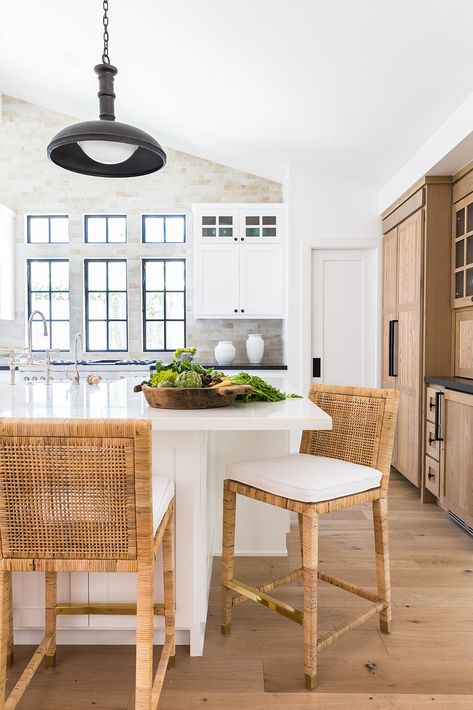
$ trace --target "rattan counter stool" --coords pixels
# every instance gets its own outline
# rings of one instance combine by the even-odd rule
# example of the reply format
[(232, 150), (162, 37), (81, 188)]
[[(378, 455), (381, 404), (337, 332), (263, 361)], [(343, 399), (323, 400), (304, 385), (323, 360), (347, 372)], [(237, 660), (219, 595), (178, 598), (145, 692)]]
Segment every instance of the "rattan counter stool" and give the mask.
[[(326, 385), (311, 385), (309, 398), (332, 417), (332, 431), (304, 431), (299, 454), (235, 463), (227, 466), (224, 495), (222, 562), (222, 605), (221, 630), (224, 635), (230, 634), (232, 607), (251, 599), (303, 625), (305, 685), (313, 690), (317, 683), (317, 652), (348, 632), (378, 613), (382, 632), (391, 633), (391, 604), (388, 535), (387, 495), (399, 396), (397, 390), (345, 387)], [(252, 587), (234, 578), (234, 553), (236, 498), (238, 494), (298, 513), (301, 541), (302, 567), (262, 586)], [(318, 516), (366, 502), (372, 502), (378, 592), (374, 593), (349, 582), (324, 573), (318, 569)], [(317, 633), (317, 587), (318, 579), (372, 601), (372, 606), (346, 624), (318, 638)], [(268, 591), (303, 577), (303, 612), (270, 596)]]
[[(174, 483), (159, 476), (152, 481), (151, 464), (151, 426), (149, 420), (37, 419), (0, 419), (0, 710), (10, 710), (16, 707), (44, 656), (48, 667), (55, 666), (56, 648), (56, 619), (58, 614), (136, 614), (136, 710), (154, 710), (157, 706), (167, 668), (175, 657), (174, 505)], [(9, 696), (5, 699), (7, 657), (12, 651), (11, 572), (36, 571), (45, 573), (45, 636)], [(137, 604), (57, 604), (57, 572), (134, 572), (137, 576)], [(154, 613), (165, 616), (165, 639), (156, 674), (153, 680), (153, 655)], [(163, 546), (164, 588), (164, 604), (154, 604), (154, 572), (156, 555)]]

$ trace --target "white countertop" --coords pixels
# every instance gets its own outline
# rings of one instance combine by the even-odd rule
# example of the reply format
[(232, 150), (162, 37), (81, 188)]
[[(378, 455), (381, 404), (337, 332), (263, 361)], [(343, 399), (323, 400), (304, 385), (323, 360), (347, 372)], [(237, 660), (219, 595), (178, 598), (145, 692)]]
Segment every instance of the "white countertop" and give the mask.
[[(96, 386), (58, 382), (47, 385), (43, 383), (13, 385), (0, 383), (0, 417), (53, 418), (150, 418), (153, 429), (166, 431), (271, 430), (331, 429), (331, 418), (307, 398), (293, 399), (272, 403), (261, 402), (248, 404), (237, 402), (227, 407), (201, 410), (162, 410), (149, 407), (142, 394), (133, 392), (133, 386), (140, 382), (142, 378), (128, 378), (102, 383)], [(286, 382), (285, 391), (296, 392)]]

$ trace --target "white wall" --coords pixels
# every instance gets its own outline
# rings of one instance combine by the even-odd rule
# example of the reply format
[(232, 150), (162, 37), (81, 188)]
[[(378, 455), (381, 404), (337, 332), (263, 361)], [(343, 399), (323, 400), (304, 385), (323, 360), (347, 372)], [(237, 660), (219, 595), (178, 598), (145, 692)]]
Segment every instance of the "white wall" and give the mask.
[[(377, 210), (377, 192), (375, 188), (347, 180), (338, 175), (329, 175), (318, 172), (315, 165), (313, 171), (297, 164), (290, 164), (284, 184), (284, 199), (288, 202), (289, 212), (289, 238), (288, 261), (289, 285), (288, 294), (288, 321), (286, 331), (286, 350), (290, 381), (298, 387), (306, 387), (301, 370), (301, 357), (310, 357), (310, 353), (301, 353), (301, 344), (303, 324), (301, 315), (303, 299), (310, 299), (310, 293), (303, 293), (301, 288), (302, 274), (302, 248), (303, 240), (317, 238), (353, 238), (353, 247), (359, 240), (380, 236), (380, 225)], [(375, 336), (379, 340), (379, 332)]]

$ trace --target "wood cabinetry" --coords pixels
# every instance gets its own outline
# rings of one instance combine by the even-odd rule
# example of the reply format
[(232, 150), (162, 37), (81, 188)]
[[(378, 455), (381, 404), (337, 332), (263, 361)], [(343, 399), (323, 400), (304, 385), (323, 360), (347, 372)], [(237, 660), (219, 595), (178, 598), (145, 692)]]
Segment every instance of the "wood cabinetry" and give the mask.
[(283, 205), (194, 205), (195, 268), (194, 272), (195, 316), (199, 318), (283, 318), (285, 314), (285, 282), (284, 237), (285, 211)]
[(473, 378), (473, 309), (467, 309), (455, 312), (455, 375), (458, 377)]
[(383, 252), (383, 331), (382, 386), (398, 388), (400, 392), (397, 432), (393, 461), (394, 467), (416, 486), (421, 484), (423, 419), (424, 406), (422, 395), (424, 374), (451, 374), (451, 321), (449, 269), (451, 249), (450, 241), (451, 185), (449, 178), (442, 182), (426, 182), (402, 203), (383, 214), (384, 245)]
[(424, 473), (426, 488), (436, 496), (441, 507), (452, 514), (466, 526), (473, 528), (473, 395), (446, 389), (442, 387), (435, 388), (429, 387), (427, 391), (426, 424), (426, 451)]

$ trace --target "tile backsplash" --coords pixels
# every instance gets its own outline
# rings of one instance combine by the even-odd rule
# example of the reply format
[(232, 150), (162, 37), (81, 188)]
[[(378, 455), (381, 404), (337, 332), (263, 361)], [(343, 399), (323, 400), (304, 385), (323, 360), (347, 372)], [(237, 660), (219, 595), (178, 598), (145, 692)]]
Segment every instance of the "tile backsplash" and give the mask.
[[(159, 353), (143, 353), (141, 331), (141, 257), (185, 257), (187, 264), (187, 343), (198, 348), (200, 360), (214, 361), (214, 348), (219, 340), (231, 340), (237, 349), (236, 360), (245, 362), (246, 358), (245, 342), (248, 333), (261, 333), (266, 343), (264, 363), (281, 363), (283, 356), (283, 320), (196, 320), (193, 316), (193, 278), (192, 203), (282, 202), (282, 184), (274, 182), (187, 154), (167, 149), (168, 163), (164, 170), (146, 177), (127, 179), (101, 179), (69, 173), (50, 163), (46, 156), (46, 146), (55, 132), (77, 120), (4, 95), (0, 129), (0, 203), (16, 211), (15, 242), (16, 313), (14, 321), (0, 321), (0, 346), (22, 347), (25, 343), (26, 258), (68, 258), (70, 263), (71, 341), (77, 331), (83, 331), (83, 259), (87, 257), (125, 257), (128, 263), (129, 315), (129, 349), (127, 353), (114, 353), (111, 357), (159, 357)], [(145, 213), (177, 213), (187, 214), (187, 244), (141, 244), (140, 215)], [(128, 216), (128, 243), (119, 245), (83, 244), (83, 215), (87, 213), (120, 213)], [(25, 214), (60, 213), (69, 215), (70, 242), (66, 244), (44, 245), (25, 244)]]

